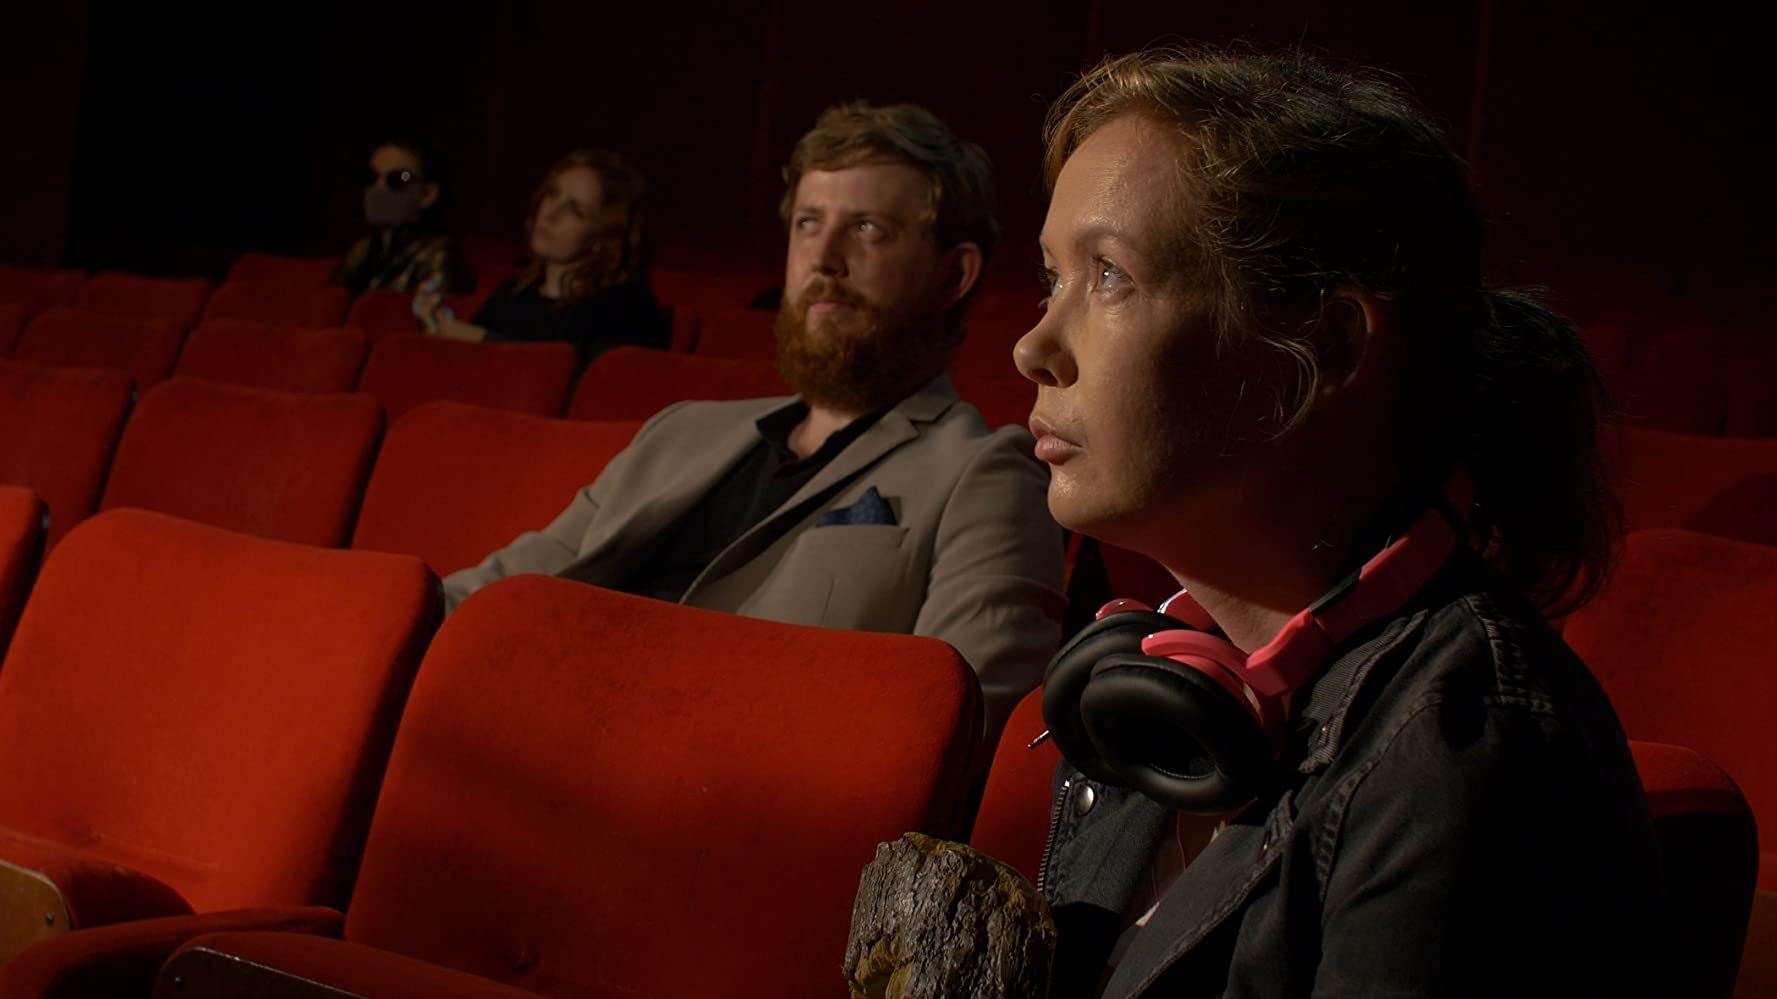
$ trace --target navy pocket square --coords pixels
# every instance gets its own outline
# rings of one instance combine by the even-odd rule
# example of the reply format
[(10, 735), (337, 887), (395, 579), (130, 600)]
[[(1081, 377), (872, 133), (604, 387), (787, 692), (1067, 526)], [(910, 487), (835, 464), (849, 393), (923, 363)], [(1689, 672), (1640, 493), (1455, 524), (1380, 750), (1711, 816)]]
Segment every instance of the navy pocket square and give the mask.
[(894, 525), (896, 521), (893, 510), (873, 485), (857, 502), (848, 507), (831, 510), (821, 515), (816, 523), (816, 527), (855, 525)]

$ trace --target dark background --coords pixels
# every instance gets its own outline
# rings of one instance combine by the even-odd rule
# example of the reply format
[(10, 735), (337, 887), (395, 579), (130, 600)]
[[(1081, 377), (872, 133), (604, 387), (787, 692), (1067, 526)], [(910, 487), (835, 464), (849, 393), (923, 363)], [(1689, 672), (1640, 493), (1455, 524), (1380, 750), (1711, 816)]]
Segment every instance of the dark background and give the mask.
[(996, 163), (1007, 242), (996, 275), (1021, 277), (1044, 209), (1036, 171), (1045, 105), (1091, 60), (1162, 39), (1294, 44), (1398, 73), (1443, 120), (1473, 162), (1492, 228), (1494, 279), (1545, 282), (1577, 300), (1678, 301), (1723, 323), (1762, 322), (1777, 213), (1767, 177), (1770, 119), (1764, 32), (1706, 5), (1413, 2), (1133, 3), (1120, 0), (919, 0), (895, 5), (764, 0), (758, 4), (529, 2), (473, 8), (418, 4), (355, 6), (279, 1), (177, 8), (98, 0), (10, 11), (14, 29), (0, 45), (6, 143), (0, 147), (0, 258), (161, 274), (217, 274), (239, 250), (336, 254), (355, 234), (367, 148), (383, 133), (421, 133), (440, 147), (458, 231), (516, 237), (529, 189), (556, 155), (575, 146), (615, 147), (641, 159), (657, 188), (663, 262), (679, 266), (775, 266), (783, 238), (775, 214), (783, 159), (821, 107), (845, 98), (922, 102), (989, 151)]

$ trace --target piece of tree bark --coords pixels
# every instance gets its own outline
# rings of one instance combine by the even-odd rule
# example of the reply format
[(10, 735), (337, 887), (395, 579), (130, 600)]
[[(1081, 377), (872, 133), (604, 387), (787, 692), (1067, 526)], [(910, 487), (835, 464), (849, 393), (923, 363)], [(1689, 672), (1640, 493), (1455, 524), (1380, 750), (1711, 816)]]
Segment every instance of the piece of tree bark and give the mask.
[(1057, 934), (1047, 902), (1017, 870), (963, 845), (908, 832), (899, 840), (878, 845), (874, 860), (864, 868), (855, 902), (844, 967), (851, 996), (857, 999), (1042, 999), (1048, 994)]

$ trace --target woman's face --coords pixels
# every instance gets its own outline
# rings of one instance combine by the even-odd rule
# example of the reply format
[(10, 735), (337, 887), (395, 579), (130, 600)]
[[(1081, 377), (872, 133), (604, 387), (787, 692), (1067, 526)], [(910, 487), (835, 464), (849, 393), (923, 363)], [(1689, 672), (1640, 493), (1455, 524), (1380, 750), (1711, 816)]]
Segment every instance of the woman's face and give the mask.
[(1180, 136), (1142, 116), (1128, 115), (1101, 126), (1069, 158), (1058, 176), (1040, 242), (1050, 292), (1044, 316), (1013, 350), (1020, 371), (1040, 386), (1031, 421), (1038, 457), (1052, 466), (1048, 506), (1061, 525), (1162, 558), (1184, 524), (1224, 524), (1241, 513), (1242, 495), (1258, 485), (1253, 456), (1263, 450), (1264, 392), (1254, 391), (1263, 372), (1250, 346), (1218, 349), (1209, 280), (1190, 266), (1179, 236), (1191, 207), (1177, 167), (1184, 150)]
[(603, 191), (599, 175), (588, 167), (574, 166), (560, 172), (546, 186), (531, 227), (530, 246), (533, 253), (542, 260), (555, 263), (570, 263), (586, 256), (600, 237), (599, 233), (609, 229), (609, 220), (603, 219)]

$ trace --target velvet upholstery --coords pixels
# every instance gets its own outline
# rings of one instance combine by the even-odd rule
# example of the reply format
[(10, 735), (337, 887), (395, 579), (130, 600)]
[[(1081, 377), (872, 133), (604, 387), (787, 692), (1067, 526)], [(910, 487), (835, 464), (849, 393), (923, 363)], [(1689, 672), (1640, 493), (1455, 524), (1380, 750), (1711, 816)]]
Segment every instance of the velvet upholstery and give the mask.
[(323, 546), (342, 546), (347, 543), (382, 431), (383, 418), (374, 400), (362, 394), (303, 394), (249, 388), (180, 377), (165, 383), (143, 396), (119, 443), (101, 508), (140, 507), (246, 533)]
[(51, 547), (74, 525), (96, 510), (110, 464), (129, 410), (133, 389), (130, 375), (120, 371), (53, 367), (20, 362), (0, 361), (0, 446), (0, 483), (30, 488), (47, 504), (49, 518), (46, 545)]
[(562, 420), (448, 402), (431, 402), (415, 408), (393, 424), (375, 464), (351, 545), (418, 556), (442, 575), (476, 564), (490, 552), (504, 546), (524, 531), (540, 529), (558, 515), (633, 437), (638, 424)]
[(305, 328), (275, 325), (247, 320), (207, 320), (188, 337), (174, 374), (261, 388), (298, 392), (345, 392), (353, 389), (368, 352), (367, 335), (361, 330), (338, 328)]
[(791, 393), (771, 362), (691, 355), (620, 346), (600, 355), (582, 374), (567, 413), (574, 419), (628, 421), (645, 420), (672, 403), (687, 400), (728, 400), (787, 395)]
[(338, 326), (344, 321), (350, 302), (350, 293), (342, 287), (306, 287), (273, 280), (247, 282), (234, 280), (219, 286), (209, 297), (202, 316), (203, 320), (242, 319), (280, 325), (310, 327)]
[(47, 560), (0, 671), (0, 759), (0, 859), (68, 877), (80, 911), (105, 921), (162, 913), (174, 900), (197, 912), (255, 906), (344, 903), (402, 704), (441, 608), (437, 581), (415, 558), (377, 553), (334, 551), (259, 539), (144, 511), (114, 511), (81, 524)]
[(21, 336), (12, 354), (18, 360), (62, 366), (106, 368), (129, 372), (139, 387), (146, 389), (170, 376), (186, 332), (177, 320), (161, 317), (114, 316), (72, 309), (50, 309), (32, 320)]
[(115, 316), (171, 320), (181, 332), (190, 329), (196, 322), (210, 293), (210, 285), (202, 279), (154, 278), (118, 272), (93, 275), (82, 283), (74, 299), (74, 306), (83, 311)]
[(578, 362), (572, 346), (564, 342), (516, 343), (470, 343), (441, 338), (396, 336), (378, 340), (360, 378), (358, 389), (379, 399), (392, 420), (423, 402), (445, 399), (508, 410), (551, 416), (561, 413)]

